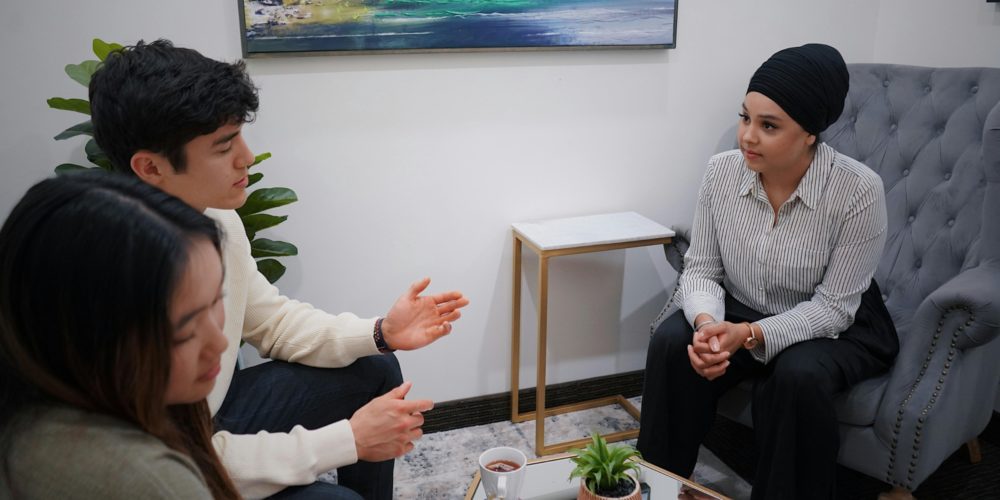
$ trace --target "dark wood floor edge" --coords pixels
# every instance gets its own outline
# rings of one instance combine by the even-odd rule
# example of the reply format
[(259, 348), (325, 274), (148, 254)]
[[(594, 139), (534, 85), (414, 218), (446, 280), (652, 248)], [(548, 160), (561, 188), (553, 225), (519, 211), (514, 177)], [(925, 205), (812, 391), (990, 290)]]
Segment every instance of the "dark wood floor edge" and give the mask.
[[(511, 415), (511, 400), (509, 392), (500, 393), (436, 403), (434, 409), (424, 413), (425, 421), (423, 428), (424, 433), (437, 432), (509, 420)], [(644, 370), (634, 371), (563, 383), (547, 385), (545, 393), (546, 399), (546, 408), (620, 394), (628, 398), (640, 395), (642, 391)], [(519, 412), (534, 411), (535, 402), (535, 388), (518, 390)]]

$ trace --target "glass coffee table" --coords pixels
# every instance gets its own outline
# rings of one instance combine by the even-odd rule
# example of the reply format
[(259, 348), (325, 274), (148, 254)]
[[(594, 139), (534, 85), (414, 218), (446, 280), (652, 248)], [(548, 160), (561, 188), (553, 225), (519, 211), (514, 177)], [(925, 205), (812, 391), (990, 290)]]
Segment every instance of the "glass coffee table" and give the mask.
[[(528, 462), (524, 485), (520, 494), (521, 500), (576, 500), (579, 486), (579, 479), (568, 480), (569, 475), (575, 464), (568, 459), (574, 454), (565, 453), (532, 460)], [(635, 460), (640, 466), (640, 482), (649, 486), (649, 495), (643, 495), (643, 500), (676, 500), (684, 486), (693, 491), (695, 498), (728, 500), (728, 497), (675, 475), (650, 463), (640, 460)], [(486, 500), (486, 495), (480, 485), (480, 474), (477, 470), (465, 496), (465, 500)]]

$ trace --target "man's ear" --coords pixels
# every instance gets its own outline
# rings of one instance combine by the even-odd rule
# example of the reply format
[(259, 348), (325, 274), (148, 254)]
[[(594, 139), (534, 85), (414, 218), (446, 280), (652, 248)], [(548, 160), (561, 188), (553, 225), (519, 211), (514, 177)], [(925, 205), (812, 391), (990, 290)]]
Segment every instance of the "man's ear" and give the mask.
[(130, 166), (135, 175), (145, 182), (155, 186), (160, 186), (162, 183), (169, 167), (163, 156), (147, 150), (139, 150), (130, 158)]

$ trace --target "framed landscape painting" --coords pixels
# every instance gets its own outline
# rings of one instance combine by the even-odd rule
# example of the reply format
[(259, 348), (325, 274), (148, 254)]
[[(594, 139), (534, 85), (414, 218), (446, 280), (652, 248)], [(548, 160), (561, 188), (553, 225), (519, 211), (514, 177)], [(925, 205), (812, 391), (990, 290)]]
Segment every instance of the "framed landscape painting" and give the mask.
[(412, 51), (501, 50), (576, 48), (671, 48), (675, 46), (677, 0), (238, 0), (240, 8), (242, 44), (245, 57), (267, 54), (389, 52)]

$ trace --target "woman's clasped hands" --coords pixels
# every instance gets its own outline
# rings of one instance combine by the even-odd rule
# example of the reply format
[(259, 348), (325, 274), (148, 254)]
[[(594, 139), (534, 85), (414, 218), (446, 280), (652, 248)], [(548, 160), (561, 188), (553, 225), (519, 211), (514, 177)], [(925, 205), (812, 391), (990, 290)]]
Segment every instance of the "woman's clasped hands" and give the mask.
[(726, 321), (719, 322), (709, 321), (705, 326), (701, 326), (693, 335), (692, 342), (687, 348), (690, 361), (695, 372), (709, 380), (713, 380), (723, 375), (730, 364), (730, 356), (741, 348), (748, 333), (745, 323), (733, 323)]

